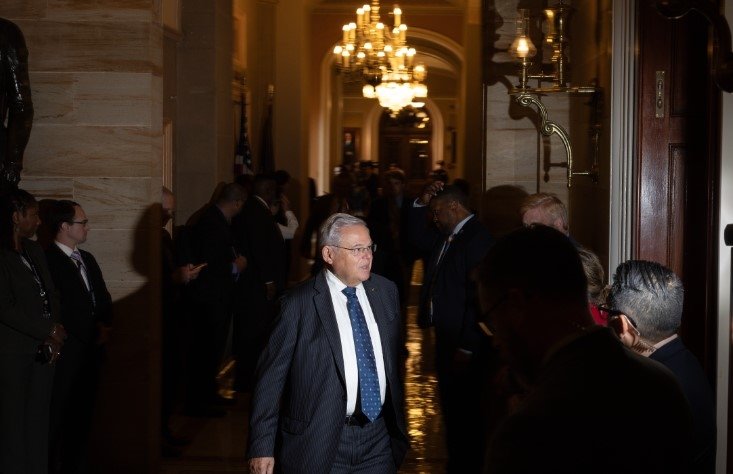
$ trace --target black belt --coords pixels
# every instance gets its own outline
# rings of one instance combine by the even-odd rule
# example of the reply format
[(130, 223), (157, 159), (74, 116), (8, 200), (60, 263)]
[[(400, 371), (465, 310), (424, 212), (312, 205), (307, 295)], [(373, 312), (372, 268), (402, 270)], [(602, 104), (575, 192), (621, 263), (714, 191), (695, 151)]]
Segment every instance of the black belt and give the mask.
[[(345, 421), (345, 426), (354, 426), (363, 427), (371, 422), (363, 413), (358, 413), (348, 416), (346, 416)], [(381, 418), (381, 412), (377, 419)]]

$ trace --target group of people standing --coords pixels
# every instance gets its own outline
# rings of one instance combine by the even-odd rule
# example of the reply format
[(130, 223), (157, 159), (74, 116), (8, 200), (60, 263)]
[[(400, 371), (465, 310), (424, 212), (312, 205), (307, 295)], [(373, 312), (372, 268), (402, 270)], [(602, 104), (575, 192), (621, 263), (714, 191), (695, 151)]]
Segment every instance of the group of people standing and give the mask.
[[(274, 175), (242, 176), (232, 183), (224, 184), (217, 189), (211, 202), (203, 206), (185, 225), (178, 228), (173, 240), (167, 230), (163, 230), (163, 280), (164, 296), (163, 317), (164, 439), (176, 442), (167, 426), (166, 418), (170, 416), (175, 400), (175, 391), (180, 379), (169, 375), (177, 372), (184, 353), (187, 373), (184, 413), (190, 416), (216, 417), (226, 415), (225, 406), (236, 402), (219, 394), (217, 378), (231, 333), (231, 352), (236, 362), (233, 389), (238, 392), (249, 392), (252, 388), (256, 362), (265, 343), (278, 309), (278, 299), (285, 290), (289, 260), (288, 243), (299, 225), (287, 198), (288, 173), (279, 172)], [(174, 204), (173, 193), (163, 189), (163, 226), (169, 221)], [(187, 321), (188, 333), (181, 338), (181, 321)]]
[[(0, 388), (0, 472), (38, 474), (76, 472), (84, 467), (94, 404), (98, 366), (111, 326), (111, 298), (94, 255), (76, 247), (86, 241), (90, 221), (79, 203), (66, 200), (46, 200), (39, 203), (30, 193), (16, 189), (0, 197)], [(43, 229), (37, 241), (32, 240), (43, 220)]]
[[(622, 264), (601, 297), (592, 291), (580, 253), (587, 252), (570, 235), (566, 208), (553, 194), (528, 195), (520, 209), (525, 226), (495, 241), (470, 207), (461, 187), (434, 181), (415, 199), (404, 199), (407, 240), (426, 264), (419, 303), (418, 325), (434, 330), (439, 391), (448, 451), (447, 472), (465, 473), (566, 472), (715, 472), (715, 423), (712, 392), (701, 367), (677, 336), (682, 312), (682, 286), (673, 272), (654, 262), (632, 261)], [(322, 266), (311, 278), (287, 292), (258, 366), (251, 407), (248, 452), (250, 473), (287, 472), (396, 473), (409, 448), (403, 404), (400, 296), (397, 289), (400, 282), (379, 275), (374, 266), (381, 248), (371, 222), (345, 213), (333, 213), (320, 225), (317, 242)], [(594, 321), (592, 311), (602, 316)]]

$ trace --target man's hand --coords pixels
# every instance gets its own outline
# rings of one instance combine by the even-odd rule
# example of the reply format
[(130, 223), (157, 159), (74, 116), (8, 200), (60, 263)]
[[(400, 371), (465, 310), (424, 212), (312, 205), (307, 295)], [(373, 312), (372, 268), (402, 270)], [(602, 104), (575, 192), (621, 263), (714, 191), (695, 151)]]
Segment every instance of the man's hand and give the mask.
[(193, 266), (190, 262), (189, 264), (180, 266), (176, 268), (172, 274), (172, 278), (175, 283), (180, 284), (187, 284), (191, 281), (197, 278), (202, 269), (206, 266), (205, 264)]
[(435, 195), (442, 190), (445, 184), (441, 181), (434, 181), (434, 182), (426, 186), (423, 191), (419, 198), (418, 202), (422, 205), (427, 206)]
[(67, 334), (64, 327), (60, 324), (56, 323), (53, 326), (51, 331), (47, 337), (51, 339), (60, 346), (63, 346), (64, 342), (67, 338)]
[(249, 464), (249, 470), (250, 474), (273, 474), (275, 459), (274, 461), (274, 457), (259, 457), (250, 459)]
[(247, 266), (247, 258), (241, 255), (238, 255), (234, 261), (235, 264), (239, 273), (243, 272)]
[(280, 204), (283, 211), (284, 212), (290, 211), (291, 207), (289, 199), (284, 195), (284, 194), (280, 196)]
[(51, 365), (55, 364), (59, 358), (61, 353), (61, 349), (62, 345), (56, 341), (56, 340), (49, 336), (44, 340), (43, 344), (51, 347), (51, 354), (50, 358), (47, 362)]

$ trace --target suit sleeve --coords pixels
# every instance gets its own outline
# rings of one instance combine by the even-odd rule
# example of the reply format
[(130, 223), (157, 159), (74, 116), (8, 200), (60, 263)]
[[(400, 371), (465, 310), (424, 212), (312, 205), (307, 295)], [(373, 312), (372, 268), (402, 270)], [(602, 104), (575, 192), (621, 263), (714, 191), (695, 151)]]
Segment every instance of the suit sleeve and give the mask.
[(105, 325), (110, 325), (112, 320), (112, 305), (111, 296), (106, 286), (101, 269), (93, 255), (86, 253), (85, 258), (89, 257), (94, 277), (93, 285), (96, 302), (95, 314), (97, 322), (101, 322)]
[(463, 349), (471, 351), (475, 351), (479, 346), (483, 337), (478, 327), (477, 321), (478, 307), (478, 288), (473, 273), (487, 253), (491, 245), (492, 240), (488, 232), (479, 232), (472, 240), (468, 246), (466, 252), (466, 257), (465, 267), (467, 272), (466, 279), (466, 307), (464, 314), (461, 336), (459, 345)]
[(270, 212), (264, 209), (258, 209), (255, 215), (247, 216), (247, 225), (251, 256), (254, 261), (254, 267), (259, 273), (258, 278), (261, 283), (273, 282), (278, 283), (282, 278), (278, 275), (279, 267), (272, 263), (278, 261), (277, 253), (285, 251), (282, 246), (273, 233), (272, 218), (265, 213)]
[(213, 223), (214, 219), (208, 216), (208, 218), (199, 222), (196, 229), (196, 235), (198, 243), (199, 254), (201, 258), (201, 263), (205, 262), (208, 265), (201, 271), (222, 277), (226, 277), (232, 274), (232, 263), (234, 260), (234, 251), (229, 233), (230, 231), (226, 225), (217, 222)]
[(301, 309), (300, 298), (286, 297), (283, 301), (283, 305), (268, 343), (260, 357), (256, 373), (257, 382), (252, 398), (249, 435), (248, 458), (261, 457), (272, 457), (275, 453), (275, 442), (278, 428), (280, 403), (286, 384), (296, 343), (299, 324), (299, 316)]
[(413, 201), (405, 204), (410, 206), (408, 213), (408, 240), (410, 244), (417, 248), (420, 253), (424, 255), (429, 255), (438, 237), (438, 232), (434, 227), (429, 225), (428, 216), (429, 206), (415, 207)]

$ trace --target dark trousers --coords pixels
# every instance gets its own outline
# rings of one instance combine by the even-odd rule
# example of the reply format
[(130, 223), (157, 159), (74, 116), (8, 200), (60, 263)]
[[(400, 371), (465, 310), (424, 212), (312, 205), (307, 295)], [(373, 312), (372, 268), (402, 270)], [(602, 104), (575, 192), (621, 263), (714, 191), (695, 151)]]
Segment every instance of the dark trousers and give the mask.
[(0, 354), (0, 472), (7, 474), (47, 474), (49, 421), (49, 411), (54, 371), (54, 367), (35, 362), (35, 354)]
[(226, 302), (211, 302), (207, 303), (193, 302), (190, 306), (191, 312), (191, 330), (188, 354), (189, 354), (188, 365), (189, 376), (186, 405), (190, 408), (200, 407), (213, 402), (218, 393), (217, 377), (226, 346), (231, 320), (230, 305)]
[(336, 456), (330, 474), (385, 474), (396, 473), (396, 468), (392, 454), (389, 434), (383, 417), (375, 421), (362, 426), (344, 426), (339, 443)]
[(234, 387), (237, 391), (250, 392), (254, 386), (257, 362), (262, 351), (267, 344), (274, 320), (279, 309), (276, 301), (267, 301), (264, 286), (253, 289), (249, 287), (246, 291), (237, 292), (236, 296), (239, 300), (234, 314), (232, 343), (234, 356), (236, 361)]
[(161, 355), (161, 429), (163, 434), (169, 434), (169, 421), (174, 409), (177, 393), (180, 386), (183, 368), (183, 356), (184, 352), (181, 338), (183, 332), (181, 328), (184, 317), (183, 305), (179, 305), (164, 301), (162, 312)]
[(481, 473), (486, 450), (488, 414), (483, 402), (486, 398), (487, 384), (492, 377), (496, 362), (493, 352), (479, 351), (473, 354), (471, 361), (464, 367), (458, 367), (454, 364), (455, 346), (443, 346), (439, 337), (436, 346), (436, 365), (441, 405), (444, 422), (448, 457), (447, 472), (464, 474)]
[(57, 363), (53, 384), (53, 394), (51, 399), (49, 461), (49, 472), (66, 474), (88, 472), (88, 445), (97, 391), (100, 355), (98, 347), (92, 344), (85, 344), (70, 335), (63, 347), (62, 354)]

